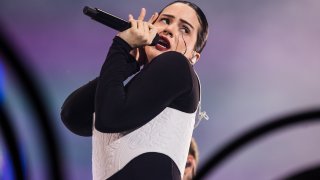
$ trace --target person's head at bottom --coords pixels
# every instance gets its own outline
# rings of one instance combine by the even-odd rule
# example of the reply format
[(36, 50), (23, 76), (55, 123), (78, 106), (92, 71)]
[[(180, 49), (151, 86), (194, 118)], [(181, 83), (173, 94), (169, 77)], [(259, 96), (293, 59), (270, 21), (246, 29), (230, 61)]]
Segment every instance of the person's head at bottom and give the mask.
[(183, 180), (193, 180), (191, 179), (195, 176), (199, 160), (199, 153), (198, 149), (197, 144), (194, 138), (192, 138), (190, 145), (187, 161), (183, 177)]

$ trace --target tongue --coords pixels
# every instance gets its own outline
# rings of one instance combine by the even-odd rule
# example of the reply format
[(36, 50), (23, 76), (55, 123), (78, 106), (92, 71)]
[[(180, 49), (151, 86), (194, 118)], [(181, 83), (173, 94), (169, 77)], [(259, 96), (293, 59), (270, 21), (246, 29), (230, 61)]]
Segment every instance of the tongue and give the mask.
[(159, 44), (155, 44), (157, 45), (155, 46), (157, 50), (161, 51), (165, 51), (168, 49), (166, 47), (158, 43)]

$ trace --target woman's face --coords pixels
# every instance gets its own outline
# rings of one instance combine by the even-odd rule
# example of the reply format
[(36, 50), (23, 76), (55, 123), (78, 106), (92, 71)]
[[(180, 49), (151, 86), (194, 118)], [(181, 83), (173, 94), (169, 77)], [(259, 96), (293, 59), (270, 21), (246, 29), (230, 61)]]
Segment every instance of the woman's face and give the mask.
[(195, 54), (198, 59), (200, 55), (194, 51), (195, 44), (197, 39), (197, 34), (200, 27), (196, 12), (192, 8), (185, 4), (181, 3), (175, 3), (165, 8), (159, 16), (154, 24), (158, 29), (158, 33), (160, 37), (159, 43), (155, 46), (145, 46), (145, 50), (148, 61), (149, 62), (155, 57), (165, 52), (170, 51), (176, 51), (185, 54), (186, 58), (191, 59)]

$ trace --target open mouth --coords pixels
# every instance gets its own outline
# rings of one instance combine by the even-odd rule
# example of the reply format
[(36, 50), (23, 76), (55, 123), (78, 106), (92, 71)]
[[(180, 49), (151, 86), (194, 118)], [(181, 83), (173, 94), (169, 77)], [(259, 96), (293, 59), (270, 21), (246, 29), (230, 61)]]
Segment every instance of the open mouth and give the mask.
[(170, 42), (166, 37), (162, 36), (160, 36), (160, 38), (156, 46), (157, 49), (161, 51), (164, 51), (170, 49)]

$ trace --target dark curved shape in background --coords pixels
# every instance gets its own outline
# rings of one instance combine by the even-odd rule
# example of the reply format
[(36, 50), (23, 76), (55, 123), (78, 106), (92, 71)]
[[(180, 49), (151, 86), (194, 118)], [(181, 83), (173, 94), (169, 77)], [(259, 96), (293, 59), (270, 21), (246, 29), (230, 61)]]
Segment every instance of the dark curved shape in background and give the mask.
[(8, 149), (8, 153), (10, 158), (13, 162), (13, 170), (15, 179), (28, 179), (25, 172), (23, 168), (23, 161), (20, 155), (19, 150), (18, 140), (15, 134), (12, 125), (9, 123), (12, 122), (6, 112), (2, 104), (0, 106), (0, 133), (3, 135), (4, 139), (4, 144)]
[(291, 175), (285, 178), (281, 178), (281, 179), (286, 180), (320, 180), (320, 166), (318, 163), (318, 165), (310, 167), (309, 167), (298, 172), (294, 173)]
[(196, 175), (194, 179), (197, 180), (201, 179), (210, 172), (211, 173), (225, 160), (238, 150), (239, 150), (250, 142), (279, 129), (287, 126), (305, 122), (318, 121), (320, 120), (320, 108), (314, 108), (316, 109), (300, 112), (285, 116), (281, 118), (275, 119), (271, 121), (262, 121), (267, 122), (245, 133), (224, 146), (216, 153), (214, 153), (209, 160), (205, 163), (203, 167), (200, 168)]
[[(39, 131), (42, 135), (42, 143), (44, 150), (43, 150), (46, 155), (48, 167), (48, 175), (47, 179), (58, 180), (63, 180), (62, 172), (61, 155), (58, 143), (55, 137), (56, 131), (54, 127), (50, 123), (54, 122), (50, 117), (48, 112), (47, 107), (41, 92), (35, 79), (31, 74), (32, 71), (25, 66), (23, 62), (26, 61), (26, 58), (22, 58), (21, 53), (17, 52), (13, 45), (10, 41), (8, 37), (10, 37), (6, 32), (5, 34), (4, 24), (0, 22), (0, 52), (3, 57), (5, 62), (12, 70), (15, 74), (19, 83), (21, 84), (22, 90), (25, 94), (29, 101), (34, 111), (36, 118), (34, 118), (35, 122), (40, 126)], [(20, 171), (18, 168), (16, 171)]]

